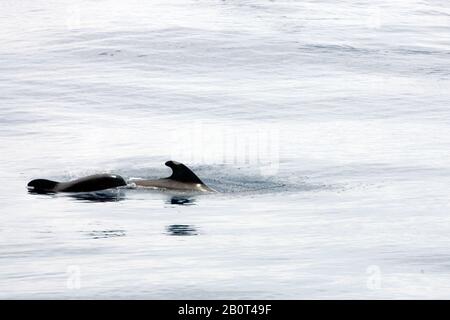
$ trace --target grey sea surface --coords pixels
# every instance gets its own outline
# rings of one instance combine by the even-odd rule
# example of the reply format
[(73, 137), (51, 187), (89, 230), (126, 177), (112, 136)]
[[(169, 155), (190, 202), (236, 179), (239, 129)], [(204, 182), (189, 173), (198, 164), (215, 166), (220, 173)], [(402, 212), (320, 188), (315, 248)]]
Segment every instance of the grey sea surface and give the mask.
[[(450, 295), (450, 36), (450, 6), (448, 1), (268, 1), (246, 0), (58, 1), (2, 0), (0, 10), (0, 298), (114, 299), (118, 298), (157, 299), (448, 299)], [(127, 188), (102, 194), (66, 195), (32, 195), (27, 192), (26, 183), (36, 177), (64, 181), (95, 173), (109, 172), (122, 175), (125, 179), (167, 177), (171, 171), (162, 164), (170, 159), (185, 163), (219, 193), (201, 194)]]

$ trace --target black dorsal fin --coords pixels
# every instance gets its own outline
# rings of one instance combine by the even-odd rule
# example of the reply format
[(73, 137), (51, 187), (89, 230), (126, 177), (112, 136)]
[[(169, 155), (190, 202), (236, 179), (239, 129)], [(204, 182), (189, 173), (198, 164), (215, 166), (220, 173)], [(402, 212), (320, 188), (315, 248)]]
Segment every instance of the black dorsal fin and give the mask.
[(173, 172), (171, 176), (167, 178), (169, 179), (182, 182), (191, 183), (204, 184), (197, 175), (194, 174), (188, 167), (183, 164), (179, 162), (173, 161), (168, 161), (164, 164), (171, 168)]

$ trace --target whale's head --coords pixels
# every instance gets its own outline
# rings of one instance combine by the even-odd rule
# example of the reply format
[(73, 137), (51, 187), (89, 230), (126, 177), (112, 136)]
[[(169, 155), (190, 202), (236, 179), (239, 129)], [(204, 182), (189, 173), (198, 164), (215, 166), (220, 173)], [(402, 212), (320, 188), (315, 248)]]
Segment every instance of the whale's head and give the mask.
[(125, 186), (127, 185), (126, 181), (121, 176), (112, 174), (107, 174), (103, 175), (98, 175), (96, 179), (93, 175), (92, 182), (93, 188), (98, 189), (104, 189), (115, 188)]
[(43, 194), (50, 193), (54, 193), (55, 189), (58, 184), (58, 182), (53, 181), (45, 179), (37, 179), (30, 181), (27, 185), (28, 191), (31, 193), (39, 193)]

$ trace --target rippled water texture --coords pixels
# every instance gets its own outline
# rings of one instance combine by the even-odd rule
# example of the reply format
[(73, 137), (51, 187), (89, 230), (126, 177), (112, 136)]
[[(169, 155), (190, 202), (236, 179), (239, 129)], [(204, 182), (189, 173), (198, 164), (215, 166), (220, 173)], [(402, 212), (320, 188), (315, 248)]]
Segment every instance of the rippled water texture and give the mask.
[[(0, 298), (164, 298), (169, 299), (258, 298), (450, 298), (450, 218), (449, 213), (450, 148), (450, 7), (448, 1), (191, 1), (4, 1), (0, 1), (0, 259)], [(63, 181), (94, 173), (113, 172), (127, 179), (164, 177), (171, 173), (163, 164), (171, 158), (189, 165), (204, 181), (220, 192), (213, 195), (124, 188), (102, 194), (52, 195), (27, 194), (26, 183), (35, 177)]]

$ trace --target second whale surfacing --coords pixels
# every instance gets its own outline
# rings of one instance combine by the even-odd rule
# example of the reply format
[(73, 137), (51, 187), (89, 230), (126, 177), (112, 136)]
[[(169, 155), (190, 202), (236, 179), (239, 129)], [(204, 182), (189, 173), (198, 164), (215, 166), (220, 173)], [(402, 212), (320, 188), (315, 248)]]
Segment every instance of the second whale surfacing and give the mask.
[(127, 184), (121, 176), (113, 174), (95, 174), (97, 175), (92, 175), (68, 182), (60, 182), (44, 179), (36, 179), (29, 182), (27, 186), (30, 193), (34, 193), (47, 194), (61, 192), (69, 192), (73, 193), (90, 192), (101, 191), (122, 186), (126, 186)]
[(172, 175), (166, 178), (157, 179), (153, 180), (142, 180), (140, 179), (131, 181), (138, 187), (151, 188), (166, 189), (184, 191), (212, 192), (217, 192), (217, 191), (208, 186), (195, 174), (186, 166), (180, 162), (172, 161), (168, 161), (164, 164), (172, 169)]

